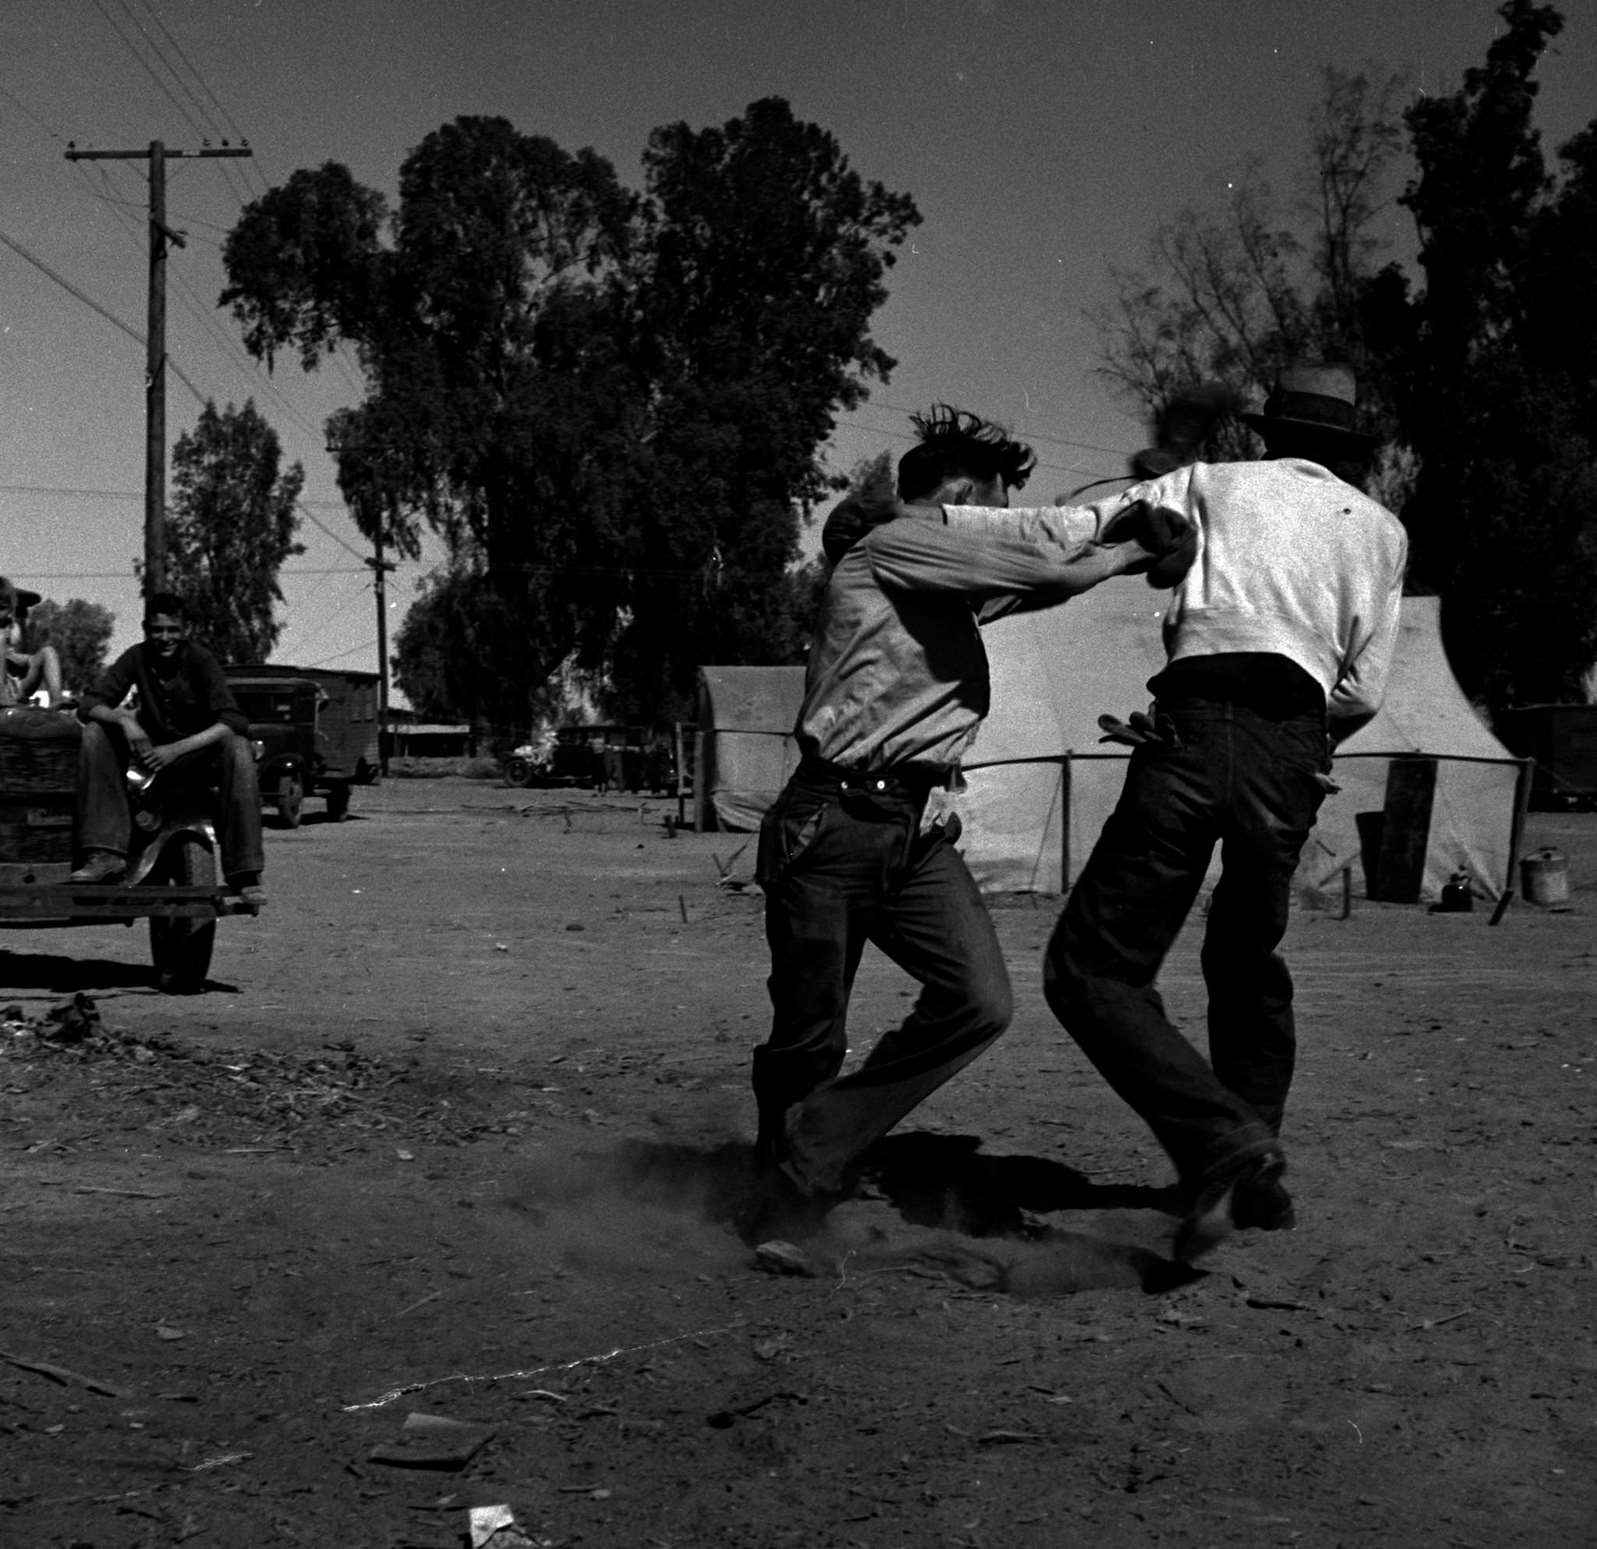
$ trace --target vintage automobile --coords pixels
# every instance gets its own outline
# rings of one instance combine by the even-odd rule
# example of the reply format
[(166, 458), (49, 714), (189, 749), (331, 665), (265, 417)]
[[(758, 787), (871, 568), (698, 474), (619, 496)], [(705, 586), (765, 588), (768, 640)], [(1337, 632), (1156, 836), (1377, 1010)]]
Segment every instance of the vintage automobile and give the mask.
[(569, 725), (557, 727), (546, 750), (529, 743), (512, 749), (505, 762), (505, 779), (510, 785), (566, 785), (590, 788), (600, 792), (666, 791), (673, 787), (674, 761), (667, 739), (642, 727), (615, 724)]
[(263, 665), (229, 665), (224, 671), (241, 710), (249, 720), (263, 803), (275, 807), (282, 827), (294, 828), (300, 825), (304, 800), (309, 796), (324, 797), (329, 818), (340, 821), (348, 812), (352, 787), (376, 782), (380, 768), (377, 674)]
[(150, 951), (158, 987), (170, 993), (195, 993), (205, 988), (219, 918), (259, 912), (260, 903), (230, 893), (218, 881), (215, 817), (192, 792), (173, 801), (161, 781), (135, 771), (128, 783), (133, 837), (126, 878), (118, 883), (72, 884), (76, 768), (82, 728), (75, 717), (56, 711), (22, 707), (0, 711), (0, 930), (131, 923), (138, 918), (148, 919)]

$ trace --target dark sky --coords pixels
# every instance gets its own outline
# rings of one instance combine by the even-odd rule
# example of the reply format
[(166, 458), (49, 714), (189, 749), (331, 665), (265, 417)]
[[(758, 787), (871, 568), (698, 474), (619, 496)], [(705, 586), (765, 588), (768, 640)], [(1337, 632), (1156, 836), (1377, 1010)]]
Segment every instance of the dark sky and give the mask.
[[(144, 349), (93, 306), (141, 333), (146, 320), (143, 163), (66, 161), (66, 146), (128, 149), (247, 138), (254, 158), (176, 163), (169, 187), (170, 219), (189, 239), (171, 258), (169, 345), (181, 379), (168, 380), (169, 436), (193, 427), (201, 396), (256, 403), (306, 470), (307, 550), (286, 572), (282, 662), (375, 667), (375, 614), (361, 544), (339, 501), (319, 429), (328, 412), (353, 398), (354, 374), (340, 362), (310, 378), (285, 361), (271, 378), (248, 362), (215, 298), (221, 287), (220, 242), (245, 201), (300, 167), (341, 160), (363, 181), (392, 193), (401, 159), (427, 132), (459, 114), (497, 113), (572, 150), (591, 144), (632, 184), (649, 130), (665, 123), (720, 124), (771, 93), (833, 133), (858, 172), (914, 197), (925, 219), (899, 260), (875, 335), (900, 366), (841, 427), (832, 456), (839, 469), (903, 439), (907, 412), (943, 398), (995, 417), (1034, 442), (1043, 463), (1032, 492), (1043, 498), (1118, 467), (1143, 432), (1092, 373), (1097, 336), (1083, 314), (1111, 299), (1110, 265), (1136, 266), (1158, 221), (1187, 204), (1211, 204), (1255, 160), (1284, 197), (1301, 170), (1324, 67), (1408, 73), (1411, 91), (1453, 91), (1501, 27), (1484, 0), (792, 0), (6, 0), (0, 21), (0, 355), (8, 414), (0, 451), (1, 570), (56, 598), (89, 597), (118, 614), (117, 650), (137, 637), (133, 559), (142, 553)], [(1597, 25), (1584, 6), (1564, 5), (1567, 28), (1540, 70), (1539, 119), (1549, 153), (1597, 113)], [(419, 568), (404, 567), (391, 588), (391, 624), (408, 606)], [(1409, 230), (1395, 209), (1388, 230), (1401, 251)]]

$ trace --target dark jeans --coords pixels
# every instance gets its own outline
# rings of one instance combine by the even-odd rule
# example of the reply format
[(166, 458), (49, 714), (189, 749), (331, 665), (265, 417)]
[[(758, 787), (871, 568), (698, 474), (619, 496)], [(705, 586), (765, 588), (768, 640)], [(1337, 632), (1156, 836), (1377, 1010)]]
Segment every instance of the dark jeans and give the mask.
[[(179, 788), (196, 794), (215, 815), (224, 877), (263, 870), (264, 861), (259, 790), (251, 745), (243, 738), (230, 733), (227, 738), (159, 772), (155, 788)], [(121, 732), (92, 721), (84, 724), (77, 776), (77, 846), (80, 852), (97, 849), (128, 855), (132, 821), (125, 775), (131, 757)]]
[[(925, 792), (890, 786), (885, 791), (801, 766), (762, 824), (758, 875), (765, 892), (773, 1020), (769, 1041), (754, 1051), (753, 1076), (765, 1160), (781, 1160), (804, 1186), (820, 1189), (840, 1188), (847, 1165), (930, 1094), (986, 1049), (1006, 1028), (1013, 1013), (1009, 980), (990, 916), (955, 844), (958, 823), (918, 833)], [(914, 1010), (900, 1026), (884, 1035), (858, 1069), (839, 1078), (847, 1050), (846, 1017), (850, 993), (866, 941), (872, 942), (922, 985)]]
[[(1148, 1123), (1190, 1189), (1228, 1170), (1244, 1157), (1274, 1151), (1295, 1066), (1292, 976), (1276, 950), (1287, 925), (1291, 880), (1324, 794), (1315, 776), (1329, 768), (1328, 739), (1318, 716), (1274, 721), (1238, 704), (1186, 698), (1157, 708), (1156, 724), (1165, 741), (1135, 748), (1120, 799), (1057, 923), (1045, 957), (1045, 994), (1059, 1019), (1117, 1093)], [(1222, 872), (1207, 915), (1201, 959), (1208, 996), (1208, 1062), (1171, 1023), (1153, 982), (1195, 899), (1218, 841)]]

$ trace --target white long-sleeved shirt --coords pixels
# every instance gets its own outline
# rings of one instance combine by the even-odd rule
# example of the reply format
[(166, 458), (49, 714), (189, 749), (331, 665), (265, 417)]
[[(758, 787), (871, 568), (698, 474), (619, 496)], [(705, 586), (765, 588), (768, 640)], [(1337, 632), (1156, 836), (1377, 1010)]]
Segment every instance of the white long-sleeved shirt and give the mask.
[(1235, 652), (1267, 652), (1285, 656), (1303, 668), (1323, 688), (1330, 720), (1369, 718), (1381, 707), (1398, 633), (1408, 538), (1398, 519), (1383, 507), (1315, 462), (1291, 458), (1223, 464), (1194, 464), (1124, 491), (1123, 502), (1139, 499), (1183, 515), (1195, 525), (1200, 540), (1192, 566), (1173, 590), (1163, 623), (1168, 660)]
[[(1394, 515), (1320, 465), (1296, 458), (1217, 464), (1193, 464), (1136, 485), (1092, 507), (1103, 524), (1138, 499), (1191, 523), (1198, 533), (1194, 563), (1170, 594), (1163, 629), (1167, 660), (1233, 653), (1272, 653), (1293, 661), (1322, 687), (1330, 720), (1365, 719), (1381, 706), (1396, 643), (1407, 548), (1406, 533)], [(1020, 520), (1025, 530), (1061, 525), (1059, 530), (1079, 532), (1080, 511), (1073, 507), (1070, 527), (1057, 524), (1048, 508), (1026, 510), (949, 507), (950, 525), (985, 530)]]

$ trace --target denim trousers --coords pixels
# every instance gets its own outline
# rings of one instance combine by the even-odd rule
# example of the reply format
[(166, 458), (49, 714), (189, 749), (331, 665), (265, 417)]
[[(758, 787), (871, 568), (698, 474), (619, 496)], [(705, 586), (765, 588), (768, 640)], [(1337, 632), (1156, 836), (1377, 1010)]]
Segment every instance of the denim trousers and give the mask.
[[(1160, 740), (1134, 749), (1120, 800), (1072, 891), (1046, 951), (1044, 991), (1056, 1016), (1115, 1091), (1143, 1118), (1173, 1161), (1183, 1185), (1195, 1189), (1252, 1155), (1275, 1152), (1294, 1069), (1296, 1042), (1291, 974), (1277, 949), (1287, 926), (1292, 877), (1325, 792), (1316, 778), (1330, 767), (1325, 723), (1317, 716), (1272, 720), (1240, 704), (1187, 698), (1155, 708)], [(1205, 922), (1200, 960), (1207, 993), (1208, 1061), (1171, 1022), (1154, 981), (1197, 896), (1218, 842), (1222, 867)]]
[[(172, 786), (204, 793), (207, 805), (214, 811), (224, 877), (263, 870), (264, 862), (260, 799), (252, 749), (247, 740), (234, 733), (161, 771), (155, 787)], [(91, 721), (84, 724), (77, 776), (77, 847), (80, 852), (98, 849), (126, 856), (130, 845), (132, 821), (125, 776), (131, 754), (120, 731)]]
[[(803, 1187), (828, 1190), (842, 1187), (849, 1164), (931, 1093), (982, 1053), (1007, 1027), (1013, 1010), (1009, 980), (990, 915), (956, 846), (958, 821), (919, 832), (925, 794), (883, 782), (839, 782), (801, 766), (762, 824), (758, 875), (766, 894), (766, 932), (772, 961), (768, 985), (773, 1011), (770, 1037), (752, 1056), (763, 1160), (780, 1161)], [(853, 983), (866, 942), (873, 943), (922, 987), (910, 1016), (883, 1036), (856, 1070), (840, 1076), (848, 1048), (846, 1020)]]

